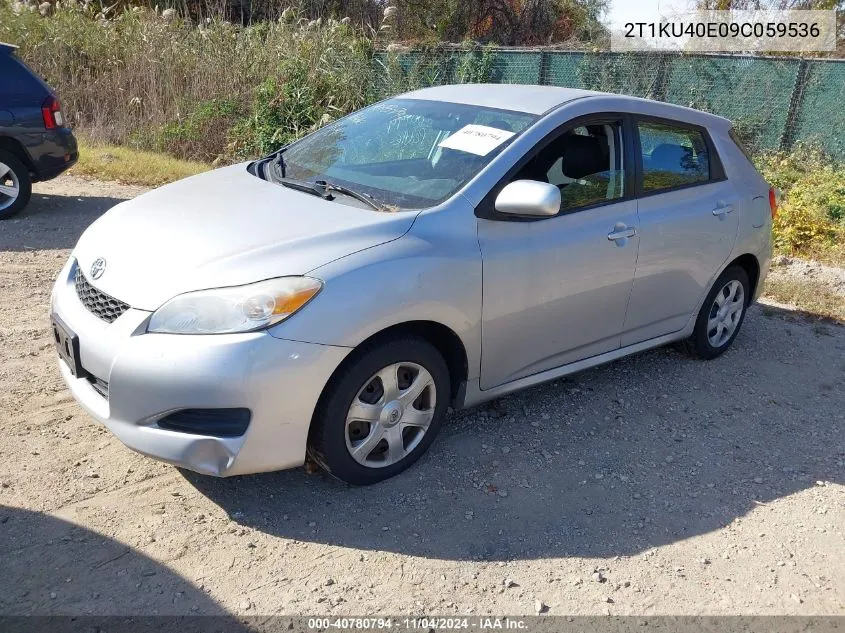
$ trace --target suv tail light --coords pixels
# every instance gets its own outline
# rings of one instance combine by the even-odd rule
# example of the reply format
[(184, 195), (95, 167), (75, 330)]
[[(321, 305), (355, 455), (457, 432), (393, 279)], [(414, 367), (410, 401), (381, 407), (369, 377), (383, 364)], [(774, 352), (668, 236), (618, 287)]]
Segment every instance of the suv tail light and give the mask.
[(776, 217), (778, 208), (780, 201), (780, 193), (775, 187), (770, 187), (769, 192), (769, 201), (772, 220)]
[(55, 96), (51, 95), (46, 98), (42, 104), (41, 108), (43, 120), (46, 129), (54, 129), (65, 126), (60, 102)]

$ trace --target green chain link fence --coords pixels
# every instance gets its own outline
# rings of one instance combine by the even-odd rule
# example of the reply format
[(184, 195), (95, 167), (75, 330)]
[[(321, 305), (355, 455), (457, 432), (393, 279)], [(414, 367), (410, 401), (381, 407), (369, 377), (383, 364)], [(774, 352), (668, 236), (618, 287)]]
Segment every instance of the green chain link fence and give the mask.
[(400, 52), (380, 51), (375, 58), (378, 93), (385, 96), (420, 87), (452, 83), (514, 83), (543, 84), (612, 92), (659, 100), (707, 111), (729, 118), (752, 152), (790, 148), (797, 141), (818, 143), (833, 156), (845, 160), (845, 60), (837, 60), (711, 55), (586, 52), (479, 48), (468, 50), (433, 48)]

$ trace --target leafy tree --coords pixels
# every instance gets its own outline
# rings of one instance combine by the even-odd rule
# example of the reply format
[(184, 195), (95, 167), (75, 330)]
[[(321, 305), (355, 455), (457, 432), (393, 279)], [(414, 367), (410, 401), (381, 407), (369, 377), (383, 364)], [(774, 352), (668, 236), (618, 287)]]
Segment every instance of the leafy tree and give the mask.
[(378, 32), (384, 38), (396, 41), (417, 42), (446, 41), (456, 43), (468, 40), (505, 45), (538, 45), (572, 41), (591, 42), (608, 36), (601, 20), (608, 9), (610, 0), (168, 0), (178, 9), (186, 10), (190, 14), (203, 16), (207, 13), (218, 13), (221, 9), (233, 19), (245, 22), (279, 18), (285, 10), (298, 19), (314, 20), (347, 19), (350, 24), (367, 32)]

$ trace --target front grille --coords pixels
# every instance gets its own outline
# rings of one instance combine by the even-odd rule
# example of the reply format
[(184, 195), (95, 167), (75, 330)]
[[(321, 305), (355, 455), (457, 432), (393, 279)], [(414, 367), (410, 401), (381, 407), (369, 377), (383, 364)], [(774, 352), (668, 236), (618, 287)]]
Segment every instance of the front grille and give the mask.
[(101, 319), (109, 323), (113, 322), (125, 312), (130, 306), (123, 302), (116, 299), (92, 286), (85, 278), (79, 266), (77, 265), (74, 279), (76, 292), (81, 302), (88, 310)]

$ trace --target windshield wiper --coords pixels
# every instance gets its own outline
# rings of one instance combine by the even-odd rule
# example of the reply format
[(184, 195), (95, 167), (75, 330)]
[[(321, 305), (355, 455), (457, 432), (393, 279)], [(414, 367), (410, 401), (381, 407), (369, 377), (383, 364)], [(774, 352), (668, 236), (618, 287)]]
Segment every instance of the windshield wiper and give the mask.
[(384, 210), (383, 205), (376, 201), (371, 195), (351, 189), (342, 185), (333, 183), (323, 180), (319, 180), (314, 183), (321, 187), (327, 192), (332, 192), (332, 191), (346, 195), (364, 203), (379, 211)]
[(379, 211), (383, 211), (384, 207), (371, 196), (365, 193), (359, 192), (344, 186), (322, 180), (311, 182), (297, 180), (283, 177), (279, 181), (281, 185), (307, 193), (318, 196), (326, 200), (334, 200), (333, 192), (348, 196), (366, 204), (372, 208)]

